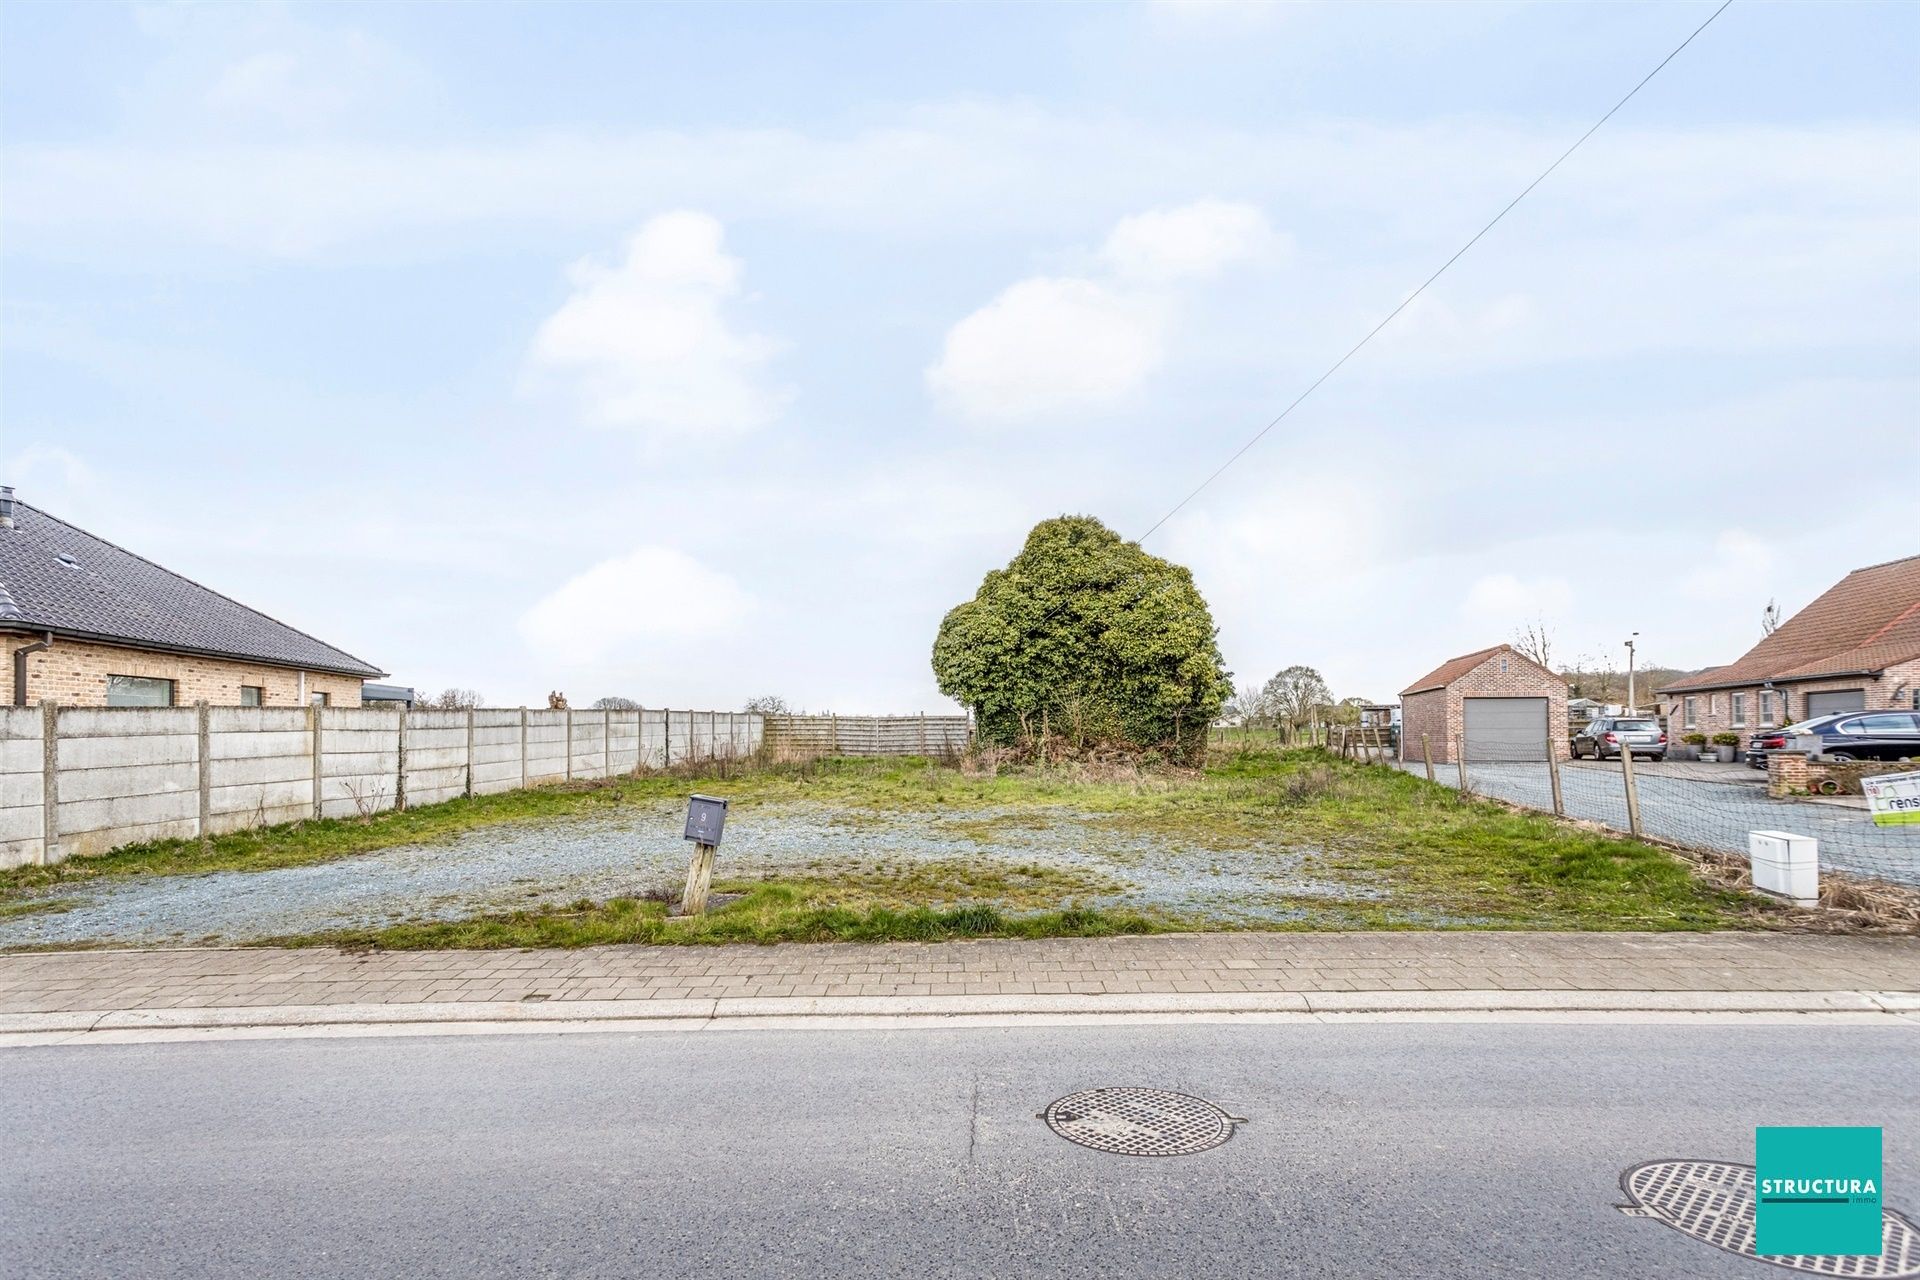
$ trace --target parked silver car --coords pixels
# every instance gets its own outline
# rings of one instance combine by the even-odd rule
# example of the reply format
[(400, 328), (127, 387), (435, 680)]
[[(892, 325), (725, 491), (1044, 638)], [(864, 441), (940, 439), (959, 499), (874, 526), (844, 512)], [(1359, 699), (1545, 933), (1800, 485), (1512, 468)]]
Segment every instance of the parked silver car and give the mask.
[(1649, 717), (1599, 717), (1590, 722), (1573, 735), (1570, 747), (1571, 755), (1576, 759), (1590, 756), (1595, 759), (1618, 758), (1623, 750), (1630, 750), (1634, 756), (1662, 760), (1667, 751), (1667, 739), (1656, 719)]

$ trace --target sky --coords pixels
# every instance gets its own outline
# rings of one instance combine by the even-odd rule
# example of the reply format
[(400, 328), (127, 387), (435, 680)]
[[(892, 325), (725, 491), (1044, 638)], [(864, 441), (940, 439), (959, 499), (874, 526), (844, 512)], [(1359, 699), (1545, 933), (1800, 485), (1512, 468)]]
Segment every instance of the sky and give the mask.
[[(10, 4), (0, 10), (0, 477), (28, 501), (363, 657), (411, 686), (475, 688), (493, 705), (621, 695), (652, 705), (728, 708), (765, 693), (814, 711), (943, 710), (928, 659), (939, 622), (1046, 517), (1086, 513), (1138, 538), (1400, 302), (1713, 10), (1670, 4), (582, 5)], [(1384, 700), (1440, 662), (1544, 623), (1560, 660), (1621, 663), (1632, 631), (1642, 660), (1688, 668), (1731, 661), (1757, 640), (1769, 598), (1791, 613), (1852, 568), (1920, 552), (1920, 5), (1737, 3), (1354, 360), (1143, 545), (1193, 569), (1237, 684), (1304, 662), (1342, 695)]]

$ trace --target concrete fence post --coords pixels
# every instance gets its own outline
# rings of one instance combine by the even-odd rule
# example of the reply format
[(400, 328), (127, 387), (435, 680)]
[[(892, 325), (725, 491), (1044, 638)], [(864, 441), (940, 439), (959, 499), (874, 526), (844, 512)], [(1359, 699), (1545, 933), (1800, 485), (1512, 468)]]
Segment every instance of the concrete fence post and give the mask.
[(397, 754), (395, 800), (395, 811), (404, 811), (406, 807), (407, 742), (406, 737), (408, 710), (404, 703), (399, 706), (397, 725)]
[(324, 800), (322, 738), (320, 708), (310, 702), (306, 709), (310, 747), (310, 767), (312, 778), (312, 815), (316, 820), (322, 817)]
[(466, 711), (466, 740), (464, 794), (469, 799), (474, 795), (475, 731), (476, 709), (470, 706)]
[(519, 787), (524, 790), (527, 785), (527, 746), (529, 718), (528, 708), (521, 706), (519, 718)]
[(1621, 745), (1621, 759), (1630, 833), (1635, 837), (1643, 835), (1636, 781), (1632, 761), (1632, 751), (1624, 741)]
[(42, 759), (43, 827), (40, 864), (49, 865), (60, 861), (58, 838), (58, 705), (52, 701), (42, 701), (42, 717), (43, 747)]
[(610, 744), (611, 722), (611, 710), (603, 708), (603, 728), (602, 778), (608, 778), (612, 777), (611, 770)]
[(197, 748), (196, 756), (197, 768), (198, 807), (197, 813), (198, 835), (203, 849), (211, 844), (210, 817), (210, 710), (208, 702), (204, 699), (195, 701)]

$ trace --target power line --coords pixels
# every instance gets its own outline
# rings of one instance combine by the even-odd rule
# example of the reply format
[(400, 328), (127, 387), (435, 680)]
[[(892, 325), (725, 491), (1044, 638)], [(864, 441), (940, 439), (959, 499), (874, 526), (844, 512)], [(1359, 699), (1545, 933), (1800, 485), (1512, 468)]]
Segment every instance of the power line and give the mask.
[(1281, 411), (1134, 542), (1141, 544), (1245, 455), (1400, 314), (1563, 163), (1689, 45), (1730, 6), (1733, 0), (1723, 0), (1720, 6), (1512, 200), (1383, 319)]

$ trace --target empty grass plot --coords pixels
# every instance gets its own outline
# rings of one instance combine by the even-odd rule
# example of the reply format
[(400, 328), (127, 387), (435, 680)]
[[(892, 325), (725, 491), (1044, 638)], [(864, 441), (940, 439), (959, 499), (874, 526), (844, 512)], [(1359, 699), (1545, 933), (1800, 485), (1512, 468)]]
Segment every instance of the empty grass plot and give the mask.
[[(1169, 929), (1536, 928), (1559, 929), (1701, 929), (1779, 924), (1787, 915), (1751, 896), (1710, 885), (1665, 849), (1471, 798), (1385, 766), (1359, 764), (1307, 750), (1217, 752), (1203, 769), (1142, 768), (1122, 763), (1025, 765), (844, 758), (636, 778), (449, 804), (368, 819), (296, 824), (218, 838), (208, 847), (169, 844), (11, 874), (0, 914), (0, 946), (118, 945), (166, 942), (320, 941), (390, 947), (1084, 935)], [(727, 797), (731, 808), (710, 913), (696, 921), (669, 914), (687, 863), (680, 835), (688, 791)]]

